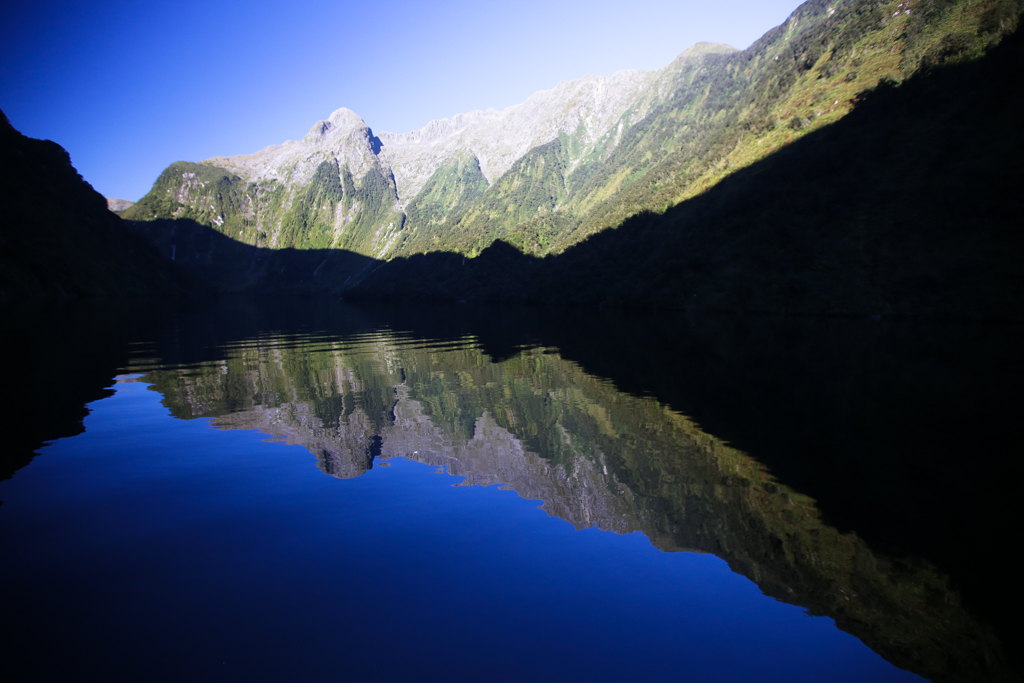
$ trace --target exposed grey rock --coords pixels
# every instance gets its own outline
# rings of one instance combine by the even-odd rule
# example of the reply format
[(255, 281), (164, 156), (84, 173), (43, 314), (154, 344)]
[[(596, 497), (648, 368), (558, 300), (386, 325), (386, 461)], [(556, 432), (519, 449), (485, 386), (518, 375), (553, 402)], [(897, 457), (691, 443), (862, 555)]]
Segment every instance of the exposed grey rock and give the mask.
[(589, 75), (534, 93), (525, 102), (500, 110), (474, 111), (430, 122), (421, 129), (401, 134), (383, 132), (377, 137), (360, 117), (344, 107), (333, 112), (327, 119), (315, 123), (303, 139), (269, 147), (249, 155), (210, 158), (202, 163), (225, 168), (252, 182), (274, 180), (290, 185), (304, 185), (321, 162), (336, 159), (340, 168), (347, 168), (357, 180), (375, 166), (394, 176), (401, 205), (409, 202), (442, 164), (456, 154), (468, 152), (479, 159), (482, 172), (491, 184), (525, 153), (564, 134), (578, 138), (576, 162), (592, 151), (594, 144), (615, 129), (614, 146), (624, 130), (644, 117), (653, 105), (667, 94), (673, 78), (688, 60), (707, 54), (735, 51), (729, 46), (698, 43), (680, 55), (672, 64), (658, 71), (620, 71), (608, 77)]
[(134, 205), (136, 202), (118, 198), (106, 198), (108, 209), (113, 212), (120, 212)]

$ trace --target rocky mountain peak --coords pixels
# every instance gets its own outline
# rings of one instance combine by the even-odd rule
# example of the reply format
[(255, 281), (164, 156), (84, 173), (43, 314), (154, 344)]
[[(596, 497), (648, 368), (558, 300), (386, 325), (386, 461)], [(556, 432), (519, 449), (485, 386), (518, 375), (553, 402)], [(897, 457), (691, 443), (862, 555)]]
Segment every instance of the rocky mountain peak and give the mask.
[(325, 120), (319, 121), (312, 126), (303, 140), (316, 141), (349, 135), (354, 132), (361, 133), (369, 128), (362, 119), (362, 118), (347, 108), (338, 108)]
[(134, 205), (135, 202), (119, 198), (106, 198), (108, 209), (113, 212), (119, 212), (127, 209)]
[(376, 157), (380, 143), (362, 118), (347, 108), (338, 108), (326, 119), (316, 122), (302, 139), (268, 147), (253, 154), (228, 157), (214, 157), (201, 163), (227, 169), (250, 181), (275, 180), (298, 186), (308, 182), (316, 168), (321, 162), (336, 160), (341, 168), (346, 168), (357, 177), (362, 177), (369, 169), (378, 165)]
[(318, 121), (311, 126), (302, 140), (315, 143), (322, 140), (329, 140), (341, 137), (347, 137), (353, 134), (364, 134), (370, 127), (354, 112), (344, 108), (335, 111), (326, 120)]
[(510, 168), (515, 161), (532, 148), (549, 142), (562, 134), (581, 134), (585, 144), (593, 143), (611, 130), (628, 110), (635, 110), (634, 115), (643, 115), (653, 98), (644, 96), (644, 92), (662, 72), (618, 71), (610, 77), (589, 75), (573, 80), (561, 81), (553, 88), (536, 92), (523, 103), (500, 110), (476, 110), (429, 122), (421, 129), (401, 134), (385, 132), (376, 138), (361, 117), (347, 108), (338, 108), (327, 119), (316, 122), (301, 141), (272, 146), (251, 155), (211, 158), (204, 163), (226, 168), (249, 180), (273, 179), (288, 182), (306, 182), (319, 162), (334, 158), (358, 179), (376, 165), (389, 167), (397, 185), (400, 200), (404, 202), (415, 196), (434, 172), (457, 153), (475, 156), (488, 182), (493, 182)]

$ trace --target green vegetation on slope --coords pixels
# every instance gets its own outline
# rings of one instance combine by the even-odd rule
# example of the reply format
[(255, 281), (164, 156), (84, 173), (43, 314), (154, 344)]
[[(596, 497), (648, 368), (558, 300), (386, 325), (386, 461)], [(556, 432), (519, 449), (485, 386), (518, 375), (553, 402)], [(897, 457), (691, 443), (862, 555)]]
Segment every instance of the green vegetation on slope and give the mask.
[(859, 93), (881, 82), (899, 81), (919, 71), (947, 62), (977, 58), (1016, 24), (1003, 19), (997, 25), (990, 19), (994, 11), (1001, 17), (1019, 13), (1020, 7), (1009, 0), (971, 3), (961, 0), (916, 3), (857, 0), (846, 3), (828, 3), (817, 0), (800, 5), (788, 21), (739, 54), (709, 55), (680, 70), (671, 96), (647, 115), (646, 119), (624, 132), (620, 144), (609, 158), (579, 166), (566, 182), (572, 191), (565, 201), (566, 224), (555, 243), (532, 254), (557, 253), (589, 236), (618, 225), (641, 211), (662, 211), (680, 201), (700, 194), (730, 174), (772, 154), (792, 142), (847, 115)]
[[(334, 227), (336, 206), (346, 199), (339, 167), (337, 161), (329, 162), (325, 161), (318, 166), (311, 180), (284, 219), (282, 224), (280, 240), (282, 244), (307, 246), (314, 248), (329, 248), (335, 243)], [(346, 184), (350, 189), (347, 196), (346, 208), (351, 206), (354, 191), (350, 176), (345, 177)]]
[[(363, 255), (376, 256), (386, 254), (391, 245), (397, 240), (404, 226), (405, 215), (396, 209), (398, 199), (393, 177), (384, 174), (380, 168), (372, 167), (361, 180), (355, 196), (358, 210), (350, 226), (344, 226), (342, 236), (335, 246)], [(347, 183), (351, 184), (351, 176), (346, 169)]]
[(467, 206), (487, 189), (488, 183), (481, 170), (478, 159), (469, 152), (462, 152), (455, 155), (438, 168), (407, 207), (408, 227), (402, 243), (402, 251), (410, 252), (435, 250), (440, 233), (447, 224), (454, 224)]
[(461, 211), (456, 211), (442, 229), (435, 229), (432, 235), (425, 235), (416, 241), (405, 244), (397, 253), (426, 251), (415, 247), (424, 242), (435, 249), (448, 249), (474, 256), (495, 240), (504, 238), (510, 227), (552, 212), (565, 194), (564, 163), (561, 140), (536, 147), (521, 158), (471, 205)]
[[(403, 243), (393, 255), (410, 256), (432, 248), (474, 256), (498, 238), (533, 256), (558, 253), (643, 211), (660, 211), (705, 191), (730, 174), (768, 156), (804, 136), (847, 115), (861, 92), (947, 63), (977, 58), (1014, 28), (1022, 4), (1017, 0), (932, 0), (913, 2), (854, 0), (839, 3), (812, 0), (801, 5), (785, 24), (771, 31), (743, 53), (718, 48), (689, 51), (666, 69), (667, 91), (641, 121), (632, 124), (633, 110), (585, 155), (584, 128), (532, 150), (470, 206), (452, 207), (444, 225), (432, 226), (431, 235)], [(539, 175), (535, 167), (538, 156), (548, 163)], [(412, 229), (421, 229), (417, 220), (409, 220)]]
[(459, 299), (853, 315), (888, 315), (1024, 319), (1024, 293), (1019, 266), (1024, 256), (1024, 234), (1020, 230), (1023, 139), (1019, 121), (1024, 95), (1015, 82), (1024, 65), (1021, 36), (1014, 34), (982, 59), (931, 68), (897, 85), (887, 82), (860, 100), (854, 112), (830, 126), (821, 127), (766, 158), (725, 178), (711, 189), (664, 212), (635, 214), (616, 229), (605, 230), (557, 255), (534, 261), (510, 246), (495, 245), (465, 264), (440, 254), (391, 261), (363, 282), (358, 291), (369, 297)]
[(273, 180), (249, 183), (221, 167), (178, 161), (163, 172), (149, 193), (135, 205), (121, 213), (123, 219), (140, 223), (179, 219), (192, 221), (247, 245), (280, 249), (345, 249), (373, 256), (379, 251), (379, 244), (394, 236), (402, 227), (404, 216), (395, 210), (397, 198), (393, 180), (374, 167), (356, 184), (350, 171), (332, 160), (320, 163), (306, 185), (289, 189), (283, 183)]
[[(191, 219), (239, 243), (214, 258), (191, 227), (190, 268), (210, 271), (210, 280), (233, 291), (313, 289), (401, 299), (494, 300), (838, 314), (1022, 317), (1013, 264), (1019, 246), (1010, 225), (1020, 130), (1014, 118), (1020, 89), (1013, 86), (1014, 50), (995, 47), (1017, 27), (1022, 0), (912, 0), (908, 3), (872, 0), (810, 1), (744, 52), (711, 46), (685, 53), (660, 75), (652, 106), (639, 122), (633, 109), (600, 141), (586, 141), (584, 127), (531, 150), (488, 187), (475, 157), (465, 150), (442, 165), (402, 212), (392, 176), (382, 156), (359, 180), (335, 160), (322, 163), (302, 187), (274, 180), (247, 185), (226, 171), (203, 165), (174, 164), (139, 205), (125, 212), (149, 236), (163, 229), (145, 220)], [(211, 272), (214, 267), (245, 273), (237, 278)], [(167, 254), (175, 253), (169, 237), (158, 237)], [(307, 252), (301, 257), (271, 251), (292, 248)], [(974, 232), (964, 229), (984, 216), (984, 226)]]
[(169, 166), (158, 178), (150, 192), (137, 203), (119, 214), (127, 221), (151, 221), (163, 219), (186, 219), (208, 226), (235, 239), (263, 246), (270, 246), (270, 236), (265, 224), (267, 220), (280, 212), (284, 201), (284, 188), (276, 183), (260, 186), (248, 183), (225, 169), (204, 164), (179, 161)]

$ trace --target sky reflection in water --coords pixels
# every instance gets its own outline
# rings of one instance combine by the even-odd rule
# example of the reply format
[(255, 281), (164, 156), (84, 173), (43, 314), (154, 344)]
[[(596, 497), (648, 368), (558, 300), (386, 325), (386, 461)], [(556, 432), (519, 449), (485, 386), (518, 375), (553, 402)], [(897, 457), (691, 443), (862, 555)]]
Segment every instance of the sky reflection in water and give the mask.
[[(713, 554), (678, 552), (679, 542), (718, 528), (731, 561), (753, 572), (780, 572), (771, 560), (757, 564), (742, 535), (764, 521), (750, 522), (732, 542), (727, 535), (739, 518), (709, 519), (756, 480), (758, 466), (651, 400), (627, 397), (553, 353), (526, 350), (496, 365), (472, 343), (439, 346), (382, 332), (375, 336), (344, 340), (255, 341), (241, 345), (220, 361), (186, 367), (137, 361), (110, 397), (91, 404), (83, 435), (59, 440), (0, 488), (0, 540), (7, 556), (0, 570), (11, 634), (8, 673), (59, 676), (94, 670), (113, 680), (300, 680), (341, 679), (806, 681), (921, 680), (896, 668), (826, 617), (809, 617), (802, 607), (771, 598)], [(728, 466), (736, 482), (701, 481), (710, 468)], [(819, 537), (823, 526), (814, 513), (798, 522)], [(646, 472), (656, 478), (647, 492), (630, 479)], [(651, 492), (673, 484), (682, 490), (659, 498)], [(697, 507), (671, 508), (682, 499), (704, 500)]]

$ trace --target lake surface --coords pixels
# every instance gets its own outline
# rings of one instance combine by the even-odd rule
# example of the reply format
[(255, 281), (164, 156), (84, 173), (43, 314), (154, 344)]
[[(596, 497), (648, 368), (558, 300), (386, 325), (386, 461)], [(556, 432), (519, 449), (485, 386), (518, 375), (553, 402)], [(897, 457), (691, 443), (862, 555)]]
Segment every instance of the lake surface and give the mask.
[(4, 680), (74, 680), (87, 672), (112, 680), (550, 680), (823, 681), (1018, 680), (1015, 546), (1021, 534), (1013, 501), (1020, 470), (1020, 328), (855, 321), (718, 318), (473, 308), (399, 309), (285, 300), (228, 299), (211, 304), (86, 304), (7, 312), (3, 348), (8, 399), (0, 529)]

